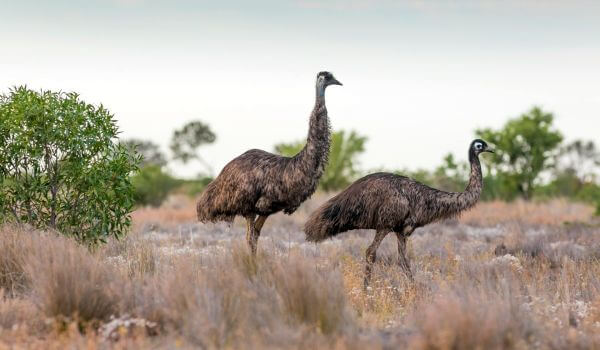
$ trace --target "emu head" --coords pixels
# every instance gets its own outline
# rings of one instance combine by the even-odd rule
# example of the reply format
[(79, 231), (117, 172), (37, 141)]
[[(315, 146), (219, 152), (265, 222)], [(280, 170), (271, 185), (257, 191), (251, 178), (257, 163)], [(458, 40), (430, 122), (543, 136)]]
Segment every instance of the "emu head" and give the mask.
[(494, 153), (494, 150), (490, 148), (486, 142), (480, 139), (476, 139), (472, 141), (472, 142), (469, 149), (470, 161), (472, 156), (480, 156), (478, 155), (484, 152)]
[(342, 83), (337, 80), (331, 73), (326, 71), (323, 71), (318, 73), (316, 83), (317, 90), (320, 94), (324, 93), (325, 88), (330, 85), (342, 85)]

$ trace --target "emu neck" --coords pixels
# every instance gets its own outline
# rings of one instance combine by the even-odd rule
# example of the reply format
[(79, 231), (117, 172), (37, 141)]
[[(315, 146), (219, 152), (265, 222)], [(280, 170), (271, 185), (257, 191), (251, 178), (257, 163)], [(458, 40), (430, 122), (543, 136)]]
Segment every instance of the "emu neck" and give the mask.
[(470, 159), (471, 169), (469, 182), (464, 192), (461, 193), (464, 207), (463, 206), (463, 210), (474, 206), (480, 197), (483, 185), (483, 181), (480, 161), (477, 155), (470, 153)]
[(478, 156), (474, 154), (470, 153), (469, 156), (471, 168), (469, 181), (464, 191), (455, 193), (448, 193), (439, 197), (437, 204), (438, 209), (438, 218), (444, 218), (456, 216), (461, 212), (474, 206), (479, 199), (483, 185), (481, 166)]
[(330, 128), (324, 96), (319, 96), (320, 90), (317, 86), (317, 94), (314, 108), (311, 114), (306, 145), (295, 157), (296, 164), (300, 166), (301, 169), (307, 176), (319, 178), (322, 174), (328, 158), (330, 145)]
[(323, 105), (324, 103), (325, 87), (322, 83), (318, 83), (316, 86), (316, 95), (317, 101), (319, 98), (323, 99)]

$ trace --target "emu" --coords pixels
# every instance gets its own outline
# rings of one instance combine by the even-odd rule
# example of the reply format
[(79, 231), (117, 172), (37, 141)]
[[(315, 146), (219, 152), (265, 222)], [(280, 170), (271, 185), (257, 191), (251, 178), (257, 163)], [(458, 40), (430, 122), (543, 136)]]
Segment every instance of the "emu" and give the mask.
[(305, 147), (293, 157), (280, 156), (256, 149), (249, 150), (231, 161), (226, 165), (216, 179), (205, 188), (197, 204), (197, 217), (200, 222), (214, 222), (221, 221), (232, 222), (236, 215), (246, 218), (246, 239), (252, 256), (256, 255), (258, 239), (263, 226), (268, 216), (280, 211), (290, 215), (314, 192), (328, 160), (330, 145), (330, 126), (325, 101), (325, 89), (331, 85), (342, 85), (330, 72), (319, 72), (316, 81), (316, 101), (310, 117), (308, 137)]
[(469, 182), (464, 192), (447, 192), (432, 188), (407, 177), (383, 172), (370, 174), (356, 181), (343, 191), (329, 200), (313, 213), (305, 224), (304, 230), (308, 241), (318, 242), (344, 232), (355, 229), (375, 229), (376, 233), (373, 241), (366, 251), (366, 261), (364, 281), (364, 287), (368, 287), (371, 277), (372, 267), (376, 259), (376, 250), (389, 232), (395, 232), (398, 246), (398, 263), (410, 279), (413, 279), (406, 253), (406, 240), (413, 232), (417, 228), (438, 220), (457, 216), (461, 212), (474, 206), (480, 197), (483, 185), (479, 155), (483, 152), (494, 153), (482, 139), (475, 139), (470, 145), (468, 154), (471, 167)]

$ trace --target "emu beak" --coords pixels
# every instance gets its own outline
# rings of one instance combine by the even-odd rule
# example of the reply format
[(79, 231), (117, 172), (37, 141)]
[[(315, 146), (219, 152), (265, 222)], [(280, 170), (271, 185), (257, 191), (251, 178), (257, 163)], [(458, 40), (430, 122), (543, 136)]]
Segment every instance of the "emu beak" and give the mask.
[(338, 79), (333, 78), (330, 83), (330, 85), (338, 85), (343, 86), (343, 84), (337, 80)]
[(494, 153), (496, 152), (492, 149), (486, 149), (486, 151), (484, 152)]

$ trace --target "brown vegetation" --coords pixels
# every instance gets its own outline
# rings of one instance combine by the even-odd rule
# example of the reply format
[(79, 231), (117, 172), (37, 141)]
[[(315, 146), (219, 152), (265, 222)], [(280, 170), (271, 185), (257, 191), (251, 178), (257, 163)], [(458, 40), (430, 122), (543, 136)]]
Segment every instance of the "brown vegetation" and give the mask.
[[(170, 214), (136, 215), (135, 232), (122, 241), (114, 241), (92, 253), (65, 238), (34, 230), (7, 226), (0, 230), (0, 348), (13, 347), (47, 349), (78, 348), (325, 348), (349, 349), (370, 348), (448, 349), (548, 348), (561, 349), (600, 348), (600, 230), (586, 207), (561, 201), (547, 204), (520, 204), (482, 203), (461, 219), (437, 223), (415, 231), (407, 250), (415, 267), (415, 283), (410, 283), (395, 263), (396, 243), (390, 238), (383, 241), (369, 290), (362, 292), (364, 248), (373, 234), (368, 231), (356, 231), (318, 245), (305, 242), (300, 229), (304, 215), (318, 204), (310, 202), (291, 218), (278, 214), (264, 230), (264, 248), (254, 260), (244, 245), (244, 226), (196, 225), (191, 218), (177, 222)], [(494, 212), (493, 219), (485, 223), (477, 213)], [(524, 206), (530, 213), (517, 220), (516, 214)], [(555, 213), (556, 217), (545, 223), (543, 213)], [(504, 250), (497, 256), (496, 247), (504, 243)], [(140, 220), (152, 219), (152, 225)]]

